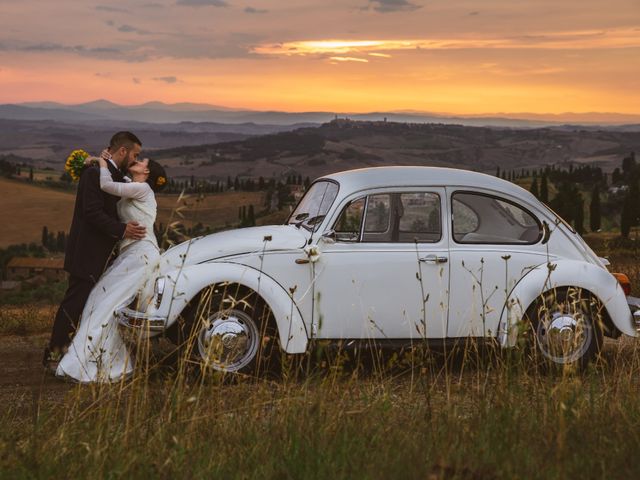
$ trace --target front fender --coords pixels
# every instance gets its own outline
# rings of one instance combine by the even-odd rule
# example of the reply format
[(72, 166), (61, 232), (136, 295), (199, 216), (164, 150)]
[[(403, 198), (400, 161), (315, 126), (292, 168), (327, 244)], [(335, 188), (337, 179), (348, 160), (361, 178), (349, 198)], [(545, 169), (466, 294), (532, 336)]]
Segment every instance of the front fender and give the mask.
[(307, 347), (308, 339), (302, 317), (292, 298), (275, 280), (254, 268), (229, 262), (211, 262), (188, 266), (167, 274), (167, 283), (161, 304), (157, 311), (167, 318), (167, 327), (173, 324), (188, 302), (207, 286), (223, 282), (237, 283), (252, 289), (260, 295), (268, 305), (273, 314), (278, 328), (281, 348), (288, 353), (304, 353)]
[(602, 303), (613, 323), (622, 333), (632, 336), (637, 336), (633, 323), (632, 315), (622, 288), (616, 278), (607, 270), (595, 265), (583, 261), (571, 260), (557, 260), (537, 266), (524, 276), (512, 290), (502, 311), (498, 336), (498, 340), (503, 347), (515, 346), (518, 332), (518, 325), (527, 309), (542, 293), (555, 288), (573, 286), (587, 290), (597, 297)]

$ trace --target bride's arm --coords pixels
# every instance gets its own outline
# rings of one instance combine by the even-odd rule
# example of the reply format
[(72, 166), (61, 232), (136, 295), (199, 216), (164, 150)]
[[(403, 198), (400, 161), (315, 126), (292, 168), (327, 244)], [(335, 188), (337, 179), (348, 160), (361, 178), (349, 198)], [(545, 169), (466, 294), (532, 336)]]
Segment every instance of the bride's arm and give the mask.
[[(104, 160), (102, 159), (100, 169), (100, 188), (104, 191), (110, 194), (121, 197), (142, 200), (152, 191), (150, 186), (145, 182), (135, 182), (125, 183), (112, 181), (113, 180)], [(104, 161), (104, 167), (102, 164)]]

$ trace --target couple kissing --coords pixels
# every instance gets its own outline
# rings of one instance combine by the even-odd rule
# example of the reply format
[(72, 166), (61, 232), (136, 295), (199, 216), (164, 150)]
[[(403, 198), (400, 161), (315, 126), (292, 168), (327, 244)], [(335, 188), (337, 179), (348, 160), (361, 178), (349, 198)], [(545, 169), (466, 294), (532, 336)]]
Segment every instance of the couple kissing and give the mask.
[(126, 378), (132, 373), (135, 360), (119, 334), (117, 320), (113, 314), (114, 309), (131, 296), (131, 285), (135, 283), (139, 289), (145, 288), (145, 281), (158, 263), (159, 251), (153, 228), (156, 217), (157, 206), (155, 195), (167, 183), (164, 168), (156, 162), (141, 158), (142, 142), (133, 133), (124, 131), (116, 133), (100, 157), (89, 157), (79, 180), (72, 222), (65, 254), (64, 268), (69, 273), (69, 285), (55, 317), (50, 342), (44, 353), (43, 365), (57, 376), (81, 383), (98, 382), (115, 382)]

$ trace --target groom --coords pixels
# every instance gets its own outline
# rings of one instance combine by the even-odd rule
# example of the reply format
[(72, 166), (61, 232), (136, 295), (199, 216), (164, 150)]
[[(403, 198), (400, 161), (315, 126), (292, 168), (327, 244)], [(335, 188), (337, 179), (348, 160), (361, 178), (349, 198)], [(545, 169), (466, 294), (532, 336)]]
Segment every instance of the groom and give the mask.
[[(144, 237), (146, 229), (135, 222), (124, 224), (118, 220), (116, 205), (120, 198), (101, 191), (99, 178), (100, 174), (97, 166), (86, 167), (81, 175), (77, 191), (73, 217), (65, 254), (64, 268), (69, 274), (68, 288), (56, 314), (49, 344), (44, 353), (43, 363), (46, 368), (55, 370), (57, 363), (68, 346), (79, 321), (86, 302), (92, 289), (102, 274), (110, 259), (117, 243), (121, 238), (140, 239)], [(116, 133), (111, 139), (108, 149), (111, 156), (108, 166), (113, 180), (117, 182), (125, 182), (124, 172), (137, 161), (141, 151), (141, 141), (132, 133), (124, 131)]]

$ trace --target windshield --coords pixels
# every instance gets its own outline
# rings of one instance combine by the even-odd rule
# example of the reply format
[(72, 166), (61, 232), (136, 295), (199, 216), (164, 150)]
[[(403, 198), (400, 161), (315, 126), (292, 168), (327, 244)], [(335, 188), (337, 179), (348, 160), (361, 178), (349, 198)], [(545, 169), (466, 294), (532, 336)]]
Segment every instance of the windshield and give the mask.
[(318, 181), (312, 185), (300, 201), (296, 208), (289, 218), (287, 223), (303, 227), (314, 232), (326, 215), (338, 192), (338, 184), (331, 181)]

